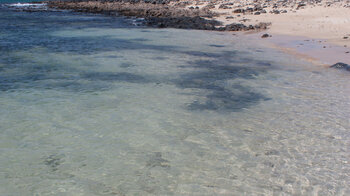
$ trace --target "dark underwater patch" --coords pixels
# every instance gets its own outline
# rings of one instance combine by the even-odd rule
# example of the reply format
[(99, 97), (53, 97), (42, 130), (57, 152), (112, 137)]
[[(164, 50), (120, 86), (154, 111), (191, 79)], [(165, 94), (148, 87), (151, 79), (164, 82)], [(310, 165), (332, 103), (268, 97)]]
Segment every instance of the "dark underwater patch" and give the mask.
[[(188, 63), (190, 67), (197, 68), (193, 71), (182, 75), (174, 81), (175, 85), (180, 88), (190, 88), (202, 90), (201, 94), (195, 94), (200, 99), (194, 101), (187, 106), (187, 109), (192, 110), (210, 110), (231, 112), (240, 110), (244, 108), (250, 107), (256, 104), (260, 101), (269, 99), (260, 93), (256, 92), (255, 89), (243, 84), (237, 84), (229, 85), (225, 84), (225, 80), (243, 79), (252, 80), (258, 75), (266, 72), (267, 68), (272, 65), (267, 62), (250, 59), (240, 56), (239, 52), (235, 51), (225, 51), (220, 53), (209, 53), (193, 52), (187, 53), (196, 56), (202, 56), (211, 57), (211, 60), (197, 60)], [(246, 63), (246, 65), (241, 65), (241, 63)]]
[(222, 45), (211, 44), (209, 45), (210, 47), (221, 48), (226, 46)]
[(97, 80), (113, 82), (120, 82), (139, 83), (145, 83), (149, 82), (146, 78), (140, 75), (124, 72), (117, 73), (101, 72), (93, 72), (89, 73), (81, 74), (81, 77), (88, 80), (93, 80), (93, 81)]
[(45, 165), (46, 165), (53, 171), (54, 171), (58, 170), (59, 166), (64, 162), (63, 157), (64, 159), (64, 155), (60, 155), (54, 154), (52, 155), (51, 155), (45, 158), (44, 161)]

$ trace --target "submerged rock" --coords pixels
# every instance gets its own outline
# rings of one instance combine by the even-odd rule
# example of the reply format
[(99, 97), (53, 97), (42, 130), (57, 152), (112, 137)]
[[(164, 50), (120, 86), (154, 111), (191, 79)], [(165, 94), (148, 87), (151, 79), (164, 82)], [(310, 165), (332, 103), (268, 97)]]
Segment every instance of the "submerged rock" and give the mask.
[(331, 68), (342, 69), (346, 69), (344, 70), (350, 71), (350, 65), (349, 65), (345, 63), (339, 62), (331, 66)]

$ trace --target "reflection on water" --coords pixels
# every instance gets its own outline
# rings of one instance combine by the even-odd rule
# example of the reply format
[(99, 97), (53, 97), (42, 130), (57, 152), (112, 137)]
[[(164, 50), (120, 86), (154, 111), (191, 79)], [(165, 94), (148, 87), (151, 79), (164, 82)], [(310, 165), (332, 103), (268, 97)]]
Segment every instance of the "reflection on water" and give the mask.
[(248, 40), (214, 32), (136, 28), (129, 26), (127, 20), (100, 16), (58, 12), (26, 13), (9, 11), (3, 8), (0, 12), (0, 111), (0, 195), (198, 195), (256, 195), (260, 194), (329, 195), (349, 195), (349, 171), (350, 87), (348, 73), (308, 65), (282, 53), (265, 48)]

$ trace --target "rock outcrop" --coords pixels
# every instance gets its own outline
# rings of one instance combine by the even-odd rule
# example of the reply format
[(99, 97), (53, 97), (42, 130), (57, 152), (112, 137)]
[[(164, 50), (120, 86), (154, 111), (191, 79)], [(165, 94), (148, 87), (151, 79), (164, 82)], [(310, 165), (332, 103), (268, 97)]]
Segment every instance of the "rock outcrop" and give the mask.
[(247, 26), (243, 24), (237, 23), (222, 26), (220, 22), (210, 19), (218, 15), (205, 7), (201, 9), (197, 8), (189, 9), (183, 9), (177, 6), (171, 6), (167, 4), (171, 0), (117, 0), (112, 2), (104, 1), (51, 1), (47, 2), (48, 7), (58, 9), (72, 10), (80, 12), (97, 13), (112, 15), (119, 15), (132, 17), (145, 18), (145, 25), (162, 28), (168, 28), (195, 29), (206, 30), (229, 31), (237, 31), (258, 30), (265, 29), (271, 24), (267, 23), (260, 23), (256, 25), (251, 25)]

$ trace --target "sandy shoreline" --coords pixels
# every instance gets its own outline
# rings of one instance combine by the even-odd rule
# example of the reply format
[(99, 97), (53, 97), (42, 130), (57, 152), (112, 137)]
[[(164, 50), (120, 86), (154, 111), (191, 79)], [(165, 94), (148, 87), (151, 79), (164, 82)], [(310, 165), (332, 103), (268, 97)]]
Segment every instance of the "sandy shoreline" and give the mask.
[[(297, 1), (288, 0), (284, 1), (271, 0), (262, 1), (246, 0), (242, 1), (234, 0), (222, 0), (214, 1), (196, 0), (188, 1), (180, 0), (176, 1), (168, 0), (149, 1), (121, 0), (112, 2), (98, 1), (85, 1), (81, 2), (71, 1), (56, 1), (48, 2), (49, 7), (63, 9), (69, 9), (77, 11), (118, 15), (141, 17), (146, 18), (148, 22), (146, 25), (157, 27), (177, 28), (228, 31), (238, 31), (249, 32), (244, 34), (254, 39), (262, 39), (261, 35), (266, 33), (271, 35), (263, 40), (268, 45), (298, 56), (317, 64), (326, 65), (342, 62), (350, 64), (350, 0), (340, 2), (336, 1), (313, 0)], [(265, 25), (271, 23), (271, 26)]]
[(268, 45), (297, 56), (316, 64), (324, 65), (328, 65), (340, 62), (350, 64), (350, 1), (297, 1), (254, 1), (248, 0), (242, 1), (231, 0), (227, 1), (216, 1), (212, 2), (204, 1), (196, 1), (192, 4), (187, 6), (188, 9), (197, 6), (202, 9), (211, 5), (210, 11), (220, 14), (213, 19), (220, 21), (224, 25), (232, 23), (241, 23), (247, 26), (259, 23), (271, 23), (271, 26), (262, 32), (245, 35), (253, 39), (258, 39), (262, 34), (266, 33), (270, 35), (266, 40)]
[[(276, 8), (266, 7), (267, 13), (257, 15), (253, 12), (247, 13), (234, 13), (238, 6), (231, 9), (216, 9), (218, 12), (223, 14), (216, 18), (224, 24), (232, 22), (241, 22), (246, 25), (253, 24), (259, 22), (270, 22), (273, 24), (263, 33), (267, 33), (273, 36), (266, 39), (272, 46), (310, 61), (316, 64), (327, 65), (342, 62), (350, 64), (350, 10), (349, 1), (337, 2), (332, 3), (320, 1), (320, 3), (311, 3), (303, 5), (301, 8), (297, 9), (299, 3), (292, 2), (287, 5)], [(250, 4), (245, 6), (243, 5), (241, 9), (245, 10), (253, 5)], [(277, 9), (279, 15), (272, 11)], [(250, 35), (254, 39), (258, 35)]]
[(327, 66), (332, 65), (338, 62), (342, 62), (350, 65), (350, 53), (349, 55), (350, 48), (341, 46), (331, 43), (324, 39), (317, 39), (299, 36), (287, 35), (277, 34), (273, 34), (273, 36), (266, 39), (261, 39), (261, 35), (265, 32), (253, 33), (241, 33), (238, 35), (242, 36), (249, 37), (249, 39), (254, 39), (257, 41), (263, 41), (267, 47), (271, 47), (282, 51), (292, 55), (296, 56), (312, 63), (316, 65)]

